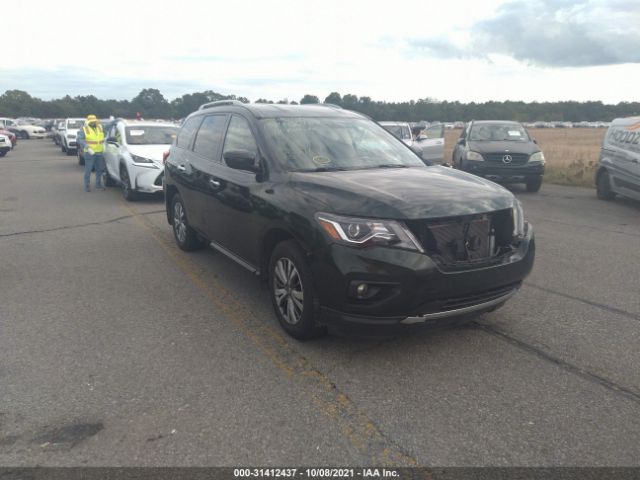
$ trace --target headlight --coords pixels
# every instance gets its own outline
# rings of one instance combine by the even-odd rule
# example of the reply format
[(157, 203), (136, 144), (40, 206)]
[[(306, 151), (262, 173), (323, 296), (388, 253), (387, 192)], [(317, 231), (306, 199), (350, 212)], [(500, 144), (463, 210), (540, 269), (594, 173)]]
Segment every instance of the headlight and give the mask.
[(530, 156), (529, 161), (529, 163), (540, 163), (544, 164), (545, 163), (545, 159), (544, 155), (542, 151), (539, 151)]
[(524, 237), (525, 233), (525, 228), (524, 215), (521, 203), (517, 199), (515, 204), (512, 208), (513, 226), (513, 234), (514, 238), (520, 238)]
[(379, 245), (423, 252), (422, 247), (409, 230), (399, 222), (391, 220), (383, 220), (354, 218), (322, 213), (318, 213), (315, 217), (327, 235), (337, 243), (350, 246), (363, 247), (371, 245)]
[(153, 160), (143, 157), (131, 154), (131, 157), (134, 163), (141, 163), (152, 164), (153, 162)]
[(468, 151), (466, 154), (466, 158), (467, 160), (476, 161), (482, 161), (484, 160), (481, 154), (477, 152), (473, 151)]

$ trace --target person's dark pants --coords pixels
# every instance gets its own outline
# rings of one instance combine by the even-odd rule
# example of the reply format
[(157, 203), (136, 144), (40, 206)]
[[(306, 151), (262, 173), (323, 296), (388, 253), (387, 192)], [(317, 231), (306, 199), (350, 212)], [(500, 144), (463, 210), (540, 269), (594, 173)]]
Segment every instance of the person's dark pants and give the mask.
[(104, 168), (104, 157), (102, 153), (95, 153), (92, 155), (86, 152), (84, 154), (85, 165), (84, 176), (84, 184), (85, 190), (89, 190), (90, 186), (91, 172), (95, 167), (95, 172), (96, 176), (95, 183), (96, 188), (102, 188), (102, 180)]

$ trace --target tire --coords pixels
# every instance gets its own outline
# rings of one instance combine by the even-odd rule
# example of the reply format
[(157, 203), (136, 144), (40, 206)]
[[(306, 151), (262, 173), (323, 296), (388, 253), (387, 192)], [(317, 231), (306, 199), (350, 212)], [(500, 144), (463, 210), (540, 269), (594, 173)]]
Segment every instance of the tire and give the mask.
[(76, 154), (76, 150), (75, 149), (67, 148), (66, 150), (66, 154), (67, 156), (71, 156)]
[(542, 176), (538, 176), (534, 177), (531, 177), (526, 179), (526, 188), (528, 192), (535, 193), (539, 191), (541, 187), (542, 183)]
[(116, 186), (116, 183), (110, 175), (105, 166), (104, 177), (104, 185), (107, 187), (112, 187)]
[(306, 340), (326, 335), (327, 329), (317, 323), (316, 298), (311, 272), (305, 260), (304, 255), (298, 244), (291, 240), (287, 240), (278, 244), (273, 251), (269, 263), (268, 273), (269, 291), (275, 313), (281, 326), (286, 333), (299, 340)]
[(201, 249), (207, 246), (210, 243), (189, 226), (185, 207), (180, 196), (177, 192), (173, 197), (171, 202), (172, 228), (177, 246), (184, 251), (193, 251)]
[(0, 151), (0, 157), (2, 157), (7, 156), (5, 155), (9, 152), (7, 151)]
[(28, 140), (30, 137), (28, 132), (26, 131), (20, 131), (20, 138), (26, 140)]
[(602, 200), (613, 200), (616, 194), (611, 190), (609, 174), (606, 170), (602, 170), (599, 174), (596, 181), (597, 197)]
[(137, 196), (136, 192), (132, 189), (130, 180), (126, 166), (121, 166), (120, 171), (120, 186), (121, 184), (123, 198), (128, 201), (132, 201), (136, 200)]

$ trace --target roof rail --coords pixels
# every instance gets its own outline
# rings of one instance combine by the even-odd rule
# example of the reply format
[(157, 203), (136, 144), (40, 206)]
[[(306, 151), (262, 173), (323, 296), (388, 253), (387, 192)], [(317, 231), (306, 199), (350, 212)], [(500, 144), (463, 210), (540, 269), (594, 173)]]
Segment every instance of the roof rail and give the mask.
[[(335, 104), (329, 103), (317, 103), (319, 104), (315, 104), (316, 105), (323, 106), (336, 109), (344, 109), (340, 106)], [(314, 104), (310, 104), (313, 105), (315, 105)]]
[(199, 108), (199, 110), (220, 106), (233, 105), (243, 105), (243, 103), (237, 100), (221, 100), (217, 101), (211, 102), (203, 104)]

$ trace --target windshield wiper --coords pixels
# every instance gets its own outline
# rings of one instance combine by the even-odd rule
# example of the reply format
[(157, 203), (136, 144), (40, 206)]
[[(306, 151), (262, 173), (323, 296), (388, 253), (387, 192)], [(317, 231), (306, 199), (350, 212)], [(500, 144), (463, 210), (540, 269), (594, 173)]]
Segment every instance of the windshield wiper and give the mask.
[(407, 165), (403, 164), (380, 164), (382, 165), (378, 165), (368, 168), (409, 168)]
[(299, 172), (323, 172), (340, 171), (344, 171), (349, 169), (342, 167), (315, 167), (317, 168), (299, 169), (294, 171)]

